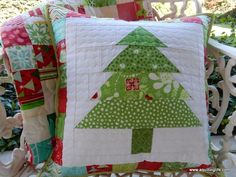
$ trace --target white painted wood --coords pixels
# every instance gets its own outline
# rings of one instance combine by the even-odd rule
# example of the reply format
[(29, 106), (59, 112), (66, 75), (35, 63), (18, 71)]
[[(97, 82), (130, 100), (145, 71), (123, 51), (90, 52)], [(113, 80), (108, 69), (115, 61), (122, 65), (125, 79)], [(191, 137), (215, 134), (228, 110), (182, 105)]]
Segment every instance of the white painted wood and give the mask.
[(211, 47), (212, 47), (216, 50), (226, 55), (231, 57), (232, 58), (236, 59), (236, 48), (222, 44), (217, 41), (213, 39), (209, 39), (209, 42), (208, 42)]

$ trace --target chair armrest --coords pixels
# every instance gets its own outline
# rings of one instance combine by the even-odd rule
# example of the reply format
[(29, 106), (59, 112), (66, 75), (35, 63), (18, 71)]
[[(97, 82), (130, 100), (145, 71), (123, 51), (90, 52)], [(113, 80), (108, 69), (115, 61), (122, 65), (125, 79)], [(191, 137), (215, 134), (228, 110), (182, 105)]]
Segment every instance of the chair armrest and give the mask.
[(213, 39), (209, 39), (209, 43), (208, 41), (209, 46), (215, 49), (216, 50), (217, 50), (222, 53), (231, 57), (231, 58), (235, 58), (236, 60), (236, 48), (232, 47), (222, 44), (217, 41)]
[[(212, 102), (212, 107), (216, 109), (218, 113), (215, 116), (210, 114), (209, 113), (210, 121), (212, 124), (211, 128), (211, 132), (216, 133), (218, 128), (224, 117), (227, 110), (230, 98), (230, 95), (236, 96), (236, 89), (234, 85), (236, 82), (236, 75), (231, 74), (232, 69), (236, 64), (236, 48), (232, 47), (222, 44), (215, 40), (209, 38), (208, 46), (208, 50), (209, 54), (213, 56), (216, 60), (216, 62), (208, 60), (208, 70), (206, 73), (207, 78), (213, 73), (214, 69), (214, 65), (216, 64), (215, 71), (221, 75), (223, 79), (217, 83), (218, 87), (222, 90), (223, 95), (221, 100), (220, 94), (217, 88), (212, 85), (208, 85), (208, 90), (213, 94), (209, 99), (210, 102)], [(225, 159), (226, 161), (227, 159), (231, 167), (236, 166), (236, 155), (228, 152), (232, 151), (230, 142), (228, 141), (234, 137), (233, 132), (234, 126), (236, 126), (236, 111), (229, 118), (229, 122), (223, 131), (226, 135), (222, 138), (222, 142), (221, 146), (218, 150), (214, 150), (214, 144), (212, 144), (213, 149), (217, 155), (216, 161), (219, 166), (227, 168), (224, 164)], [(228, 56), (231, 58), (226, 63), (224, 56)]]

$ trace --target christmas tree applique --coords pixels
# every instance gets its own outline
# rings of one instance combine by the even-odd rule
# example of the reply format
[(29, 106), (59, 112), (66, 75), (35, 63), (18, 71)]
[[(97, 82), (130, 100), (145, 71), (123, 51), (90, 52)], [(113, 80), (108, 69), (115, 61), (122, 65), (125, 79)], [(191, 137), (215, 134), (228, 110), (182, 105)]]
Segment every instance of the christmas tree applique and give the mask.
[(164, 54), (161, 53), (157, 47), (167, 47), (151, 33), (141, 27), (139, 27), (136, 29), (118, 43), (117, 45), (128, 45), (126, 49), (121, 52), (108, 66), (104, 71), (107, 72), (131, 72), (133, 73), (142, 71), (151, 72), (179, 72), (177, 68), (166, 58)]
[(104, 72), (112, 72), (113, 74), (97, 93), (94, 94), (91, 99), (100, 99), (99, 103), (94, 107), (76, 127), (81, 129), (85, 128), (92, 129), (132, 129), (131, 154), (146, 153), (150, 153), (152, 148), (152, 144), (153, 128), (160, 128), (194, 127), (202, 125), (199, 120), (184, 101), (191, 98), (182, 86), (173, 78), (172, 73), (178, 73), (179, 71), (157, 47), (168, 47), (153, 35), (142, 27), (138, 27), (119, 42), (117, 45), (128, 45), (105, 69)]

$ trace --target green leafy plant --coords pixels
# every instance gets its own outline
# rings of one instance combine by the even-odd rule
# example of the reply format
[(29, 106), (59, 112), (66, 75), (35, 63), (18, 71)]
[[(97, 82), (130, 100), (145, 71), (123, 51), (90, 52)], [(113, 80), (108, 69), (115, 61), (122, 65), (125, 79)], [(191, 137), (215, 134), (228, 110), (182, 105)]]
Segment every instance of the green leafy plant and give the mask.
[[(228, 119), (236, 109), (236, 97), (235, 97), (231, 95), (230, 98), (227, 110), (225, 115), (224, 116), (223, 120), (220, 125), (220, 126), (217, 131), (217, 134), (220, 135), (224, 134), (223, 131), (223, 130), (228, 123), (229, 121)], [(208, 80), (208, 84), (210, 85), (214, 85), (219, 91), (220, 95), (220, 104), (222, 101), (223, 94), (221, 89), (217, 85), (219, 81), (223, 80), (222, 76), (217, 72), (216, 73), (214, 68), (214, 72), (211, 75)], [(215, 115), (217, 114), (217, 110), (213, 109), (210, 103), (209, 112), (211, 114)], [(234, 67), (231, 72), (232, 75), (236, 75), (236, 67)], [(225, 56), (224, 58), (226, 62), (227, 63), (230, 58), (231, 57)], [(236, 134), (236, 129), (235, 127), (234, 134)], [(216, 64), (215, 65), (216, 67)]]
[[(4, 95), (0, 96), (0, 100), (3, 104), (6, 110), (7, 116), (13, 116), (17, 113), (19, 112), (19, 104), (16, 95), (15, 90), (13, 85), (8, 83), (6, 84), (2, 84), (0, 85), (6, 89), (6, 90)], [(18, 128), (14, 128), (12, 131), (12, 137), (9, 139), (0, 138), (0, 152), (3, 152), (7, 150), (12, 150), (20, 145), (20, 134), (21, 136), (22, 129)]]
[[(220, 35), (216, 36), (213, 31), (210, 37), (224, 44), (229, 46), (236, 47), (236, 20), (235, 22), (236, 14), (236, 9), (232, 10), (227, 12), (223, 14), (217, 14), (215, 20), (215, 24), (229, 28), (231, 32), (230, 34), (225, 33), (227, 32), (222, 32)], [(217, 134), (223, 134), (222, 130), (224, 129), (228, 122), (229, 122), (228, 117), (232, 115), (232, 114), (236, 109), (236, 97), (232, 96), (230, 96), (229, 104), (226, 113), (222, 122), (218, 130)], [(217, 85), (217, 83), (223, 79), (219, 73), (215, 72), (215, 69), (214, 71), (208, 80), (209, 85), (215, 85), (219, 91), (222, 99), (222, 91)], [(209, 111), (209, 112), (216, 116), (217, 111), (210, 106)], [(233, 67), (232, 72), (231, 70), (231, 75), (236, 75), (236, 67)], [(225, 56), (224, 58), (226, 62), (227, 63), (230, 58), (231, 57)], [(234, 133), (236, 134), (236, 129), (235, 127)], [(216, 67), (216, 62), (215, 65)]]
[(236, 19), (235, 21), (236, 16), (236, 12), (232, 11), (231, 13), (226, 13), (226, 15), (217, 15), (216, 18), (215, 23), (218, 24), (226, 26), (229, 28), (230, 28), (231, 34), (228, 34), (224, 32), (222, 32), (220, 36), (216, 36), (213, 31), (212, 35), (211, 33), (211, 38), (212, 38), (220, 42), (221, 43), (234, 47), (236, 47)]
[[(5, 88), (5, 92), (4, 95), (0, 96), (0, 100), (2, 104), (3, 102), (4, 108), (5, 106), (7, 116), (13, 116), (17, 113), (18, 113), (20, 108), (19, 105), (16, 95), (16, 93), (13, 85), (8, 83), (2, 83), (4, 84), (0, 84), (0, 86), (4, 87)], [(9, 139), (0, 138), (0, 152), (3, 152), (7, 150), (12, 150), (20, 145), (20, 137), (22, 130), (23, 129), (15, 128), (12, 131), (12, 137)], [(3, 67), (2, 63), (0, 63), (0, 77), (6, 76), (7, 75), (6, 71)], [(2, 61), (1, 59), (0, 61)]]

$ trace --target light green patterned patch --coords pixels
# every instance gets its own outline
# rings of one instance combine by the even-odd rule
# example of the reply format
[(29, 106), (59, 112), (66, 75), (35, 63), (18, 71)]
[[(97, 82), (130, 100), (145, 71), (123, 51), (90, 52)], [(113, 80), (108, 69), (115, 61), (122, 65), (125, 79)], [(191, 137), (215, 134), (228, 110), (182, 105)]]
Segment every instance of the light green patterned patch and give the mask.
[[(176, 98), (184, 100), (190, 99), (188, 93), (184, 89), (174, 78), (171, 73), (133, 73), (135, 74), (127, 73), (114, 73), (109, 79), (101, 88), (99, 92), (100, 94), (100, 100), (123, 99), (147, 99), (170, 98)], [(127, 91), (127, 88), (131, 89), (136, 86), (138, 89), (132, 91)], [(131, 83), (127, 82), (131, 79)], [(136, 80), (140, 81), (138, 83), (134, 83), (138, 81)], [(132, 78), (136, 78), (132, 81)]]
[(60, 88), (65, 88), (66, 86), (67, 81), (66, 72), (66, 65), (64, 64), (59, 67), (60, 75)]
[(116, 0), (83, 0), (83, 2), (85, 6), (98, 7), (102, 7), (114, 5), (116, 4)]
[(58, 165), (50, 159), (46, 162), (46, 164), (44, 168), (42, 168), (42, 169), (39, 174), (41, 174), (38, 176), (43, 177), (62, 177), (61, 170), (61, 166)]
[(112, 172), (115, 173), (126, 173), (135, 171), (137, 167), (137, 163), (129, 163), (127, 164), (117, 164), (116, 166), (116, 164), (112, 166)]
[(28, 24), (25, 26), (28, 33), (29, 33), (29, 37), (32, 43), (32, 44), (43, 45), (49, 45), (51, 44), (51, 40), (49, 34), (48, 28), (46, 24), (40, 23), (37, 23), (33, 24)]
[(56, 120), (56, 128), (55, 135), (60, 138), (63, 139), (64, 129), (65, 117), (67, 116), (64, 114), (59, 114), (58, 118)]
[(107, 129), (105, 128), (114, 129), (140, 129), (161, 128), (188, 127), (193, 127), (200, 126), (201, 124), (197, 117), (193, 113), (191, 110), (183, 100), (174, 99), (170, 99), (146, 100), (131, 100), (114, 99), (99, 102), (95, 107), (76, 127), (79, 128), (100, 128)]
[(60, 59), (59, 59), (61, 63), (65, 63), (66, 61), (66, 49), (61, 49), (60, 55)]
[(130, 45), (132, 46), (129, 46), (124, 50), (114, 59), (113, 60), (104, 71), (109, 72), (115, 72), (119, 71), (126, 72), (140, 72), (144, 71), (149, 72), (170, 72), (174, 73), (179, 72), (177, 68), (171, 63), (165, 55), (160, 52), (157, 48), (152, 46), (148, 47), (144, 46)]
[(117, 44), (120, 45), (140, 45), (144, 46), (163, 47), (168, 47), (163, 43), (155, 36), (151, 33), (145, 29), (141, 27), (139, 27), (130, 33)]

